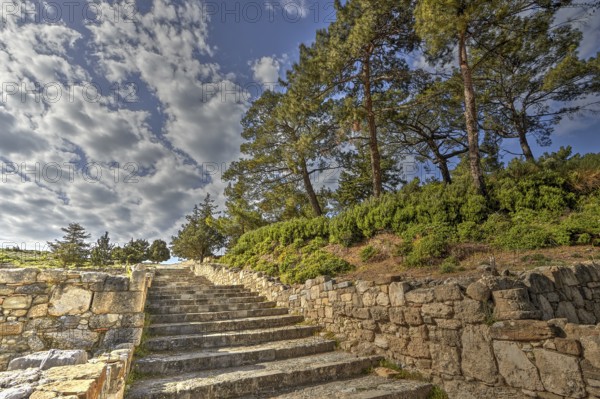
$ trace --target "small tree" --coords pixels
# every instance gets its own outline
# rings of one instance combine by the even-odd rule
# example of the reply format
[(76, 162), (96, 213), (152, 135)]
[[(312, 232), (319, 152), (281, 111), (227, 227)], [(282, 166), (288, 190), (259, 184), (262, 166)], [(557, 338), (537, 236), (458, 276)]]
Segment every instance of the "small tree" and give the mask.
[(104, 266), (108, 265), (112, 263), (111, 255), (114, 245), (110, 243), (109, 233), (105, 232), (96, 242), (95, 246), (91, 252), (91, 261), (93, 265), (98, 266)]
[(91, 237), (79, 223), (71, 223), (65, 228), (60, 228), (65, 234), (62, 240), (55, 240), (55, 242), (48, 242), (48, 244), (55, 257), (60, 261), (63, 266), (74, 264), (76, 266), (80, 266), (85, 262), (88, 257), (90, 252), (89, 250), (90, 244), (85, 242), (85, 240)]
[(171, 256), (170, 251), (168, 247), (166, 242), (160, 239), (156, 239), (158, 240), (154, 240), (150, 247), (148, 252), (148, 256), (149, 260), (155, 263), (158, 263), (169, 260)]
[(217, 223), (214, 215), (217, 207), (214, 204), (214, 200), (210, 199), (210, 194), (207, 194), (202, 204), (194, 206), (193, 213), (186, 216), (187, 221), (172, 239), (171, 246), (173, 255), (177, 256), (181, 258), (203, 261), (205, 257), (212, 255), (213, 251), (225, 245), (225, 237), (221, 234), (217, 228)]
[(147, 240), (143, 239), (137, 239), (135, 240), (131, 239), (123, 248), (124, 255), (125, 259), (128, 264), (140, 263), (148, 259), (148, 255), (149, 244)]

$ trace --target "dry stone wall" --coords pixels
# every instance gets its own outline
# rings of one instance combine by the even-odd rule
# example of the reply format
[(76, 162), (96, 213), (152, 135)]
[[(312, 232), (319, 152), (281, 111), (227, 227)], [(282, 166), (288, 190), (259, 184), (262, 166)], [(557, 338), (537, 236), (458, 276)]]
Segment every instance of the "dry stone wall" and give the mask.
[(101, 272), (88, 272), (59, 269), (44, 270), (32, 269), (0, 269), (0, 371), (5, 370), (10, 360), (18, 356), (50, 349), (83, 349), (92, 355), (107, 353), (122, 347), (128, 348), (139, 344), (144, 324), (144, 307), (146, 292), (152, 277), (141, 265), (133, 269), (130, 276), (119, 276)]
[(403, 281), (401, 276), (389, 276), (372, 281), (338, 281), (325, 277), (309, 280), (304, 285), (288, 286), (260, 273), (212, 264), (189, 263), (196, 274), (204, 276), (218, 284), (243, 284), (285, 307), (322, 325), (340, 340), (342, 348), (361, 354), (379, 354), (408, 368), (418, 370), (445, 388), (452, 399), (490, 398), (600, 398), (600, 315), (600, 265), (589, 264), (572, 267), (546, 267), (516, 275), (500, 276), (488, 270), (481, 278)]

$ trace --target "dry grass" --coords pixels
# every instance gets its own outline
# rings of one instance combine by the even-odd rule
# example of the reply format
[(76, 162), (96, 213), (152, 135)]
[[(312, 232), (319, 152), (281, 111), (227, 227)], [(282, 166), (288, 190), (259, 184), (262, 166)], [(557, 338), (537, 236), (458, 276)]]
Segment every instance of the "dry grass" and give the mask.
[[(369, 280), (376, 276), (395, 274), (401, 274), (408, 278), (439, 277), (466, 275), (479, 276), (478, 266), (494, 263), (498, 270), (522, 271), (542, 266), (561, 266), (577, 264), (583, 261), (600, 261), (600, 247), (586, 246), (566, 246), (546, 249), (513, 251), (499, 250), (484, 244), (459, 244), (452, 247), (449, 254), (460, 262), (453, 273), (442, 272), (439, 266), (409, 268), (403, 264), (403, 256), (396, 256), (394, 249), (402, 242), (401, 238), (391, 234), (380, 234), (358, 245), (347, 248), (340, 245), (329, 245), (324, 249), (356, 266), (355, 270), (337, 277), (350, 280), (361, 279)], [(360, 252), (369, 245), (378, 249), (378, 255), (366, 262), (361, 261)]]

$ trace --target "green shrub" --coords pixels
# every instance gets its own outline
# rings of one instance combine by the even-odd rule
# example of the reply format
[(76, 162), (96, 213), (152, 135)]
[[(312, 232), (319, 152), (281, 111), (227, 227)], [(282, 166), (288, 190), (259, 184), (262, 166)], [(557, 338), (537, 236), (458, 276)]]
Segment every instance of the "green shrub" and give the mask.
[(369, 245), (365, 247), (360, 251), (360, 258), (362, 262), (367, 262), (372, 259), (379, 254), (379, 250), (371, 245)]
[(459, 266), (459, 262), (455, 257), (451, 256), (444, 260), (440, 266), (440, 272), (443, 273), (452, 273), (456, 271), (457, 271), (457, 267)]
[(328, 275), (333, 276), (343, 272), (350, 271), (353, 267), (347, 262), (323, 250), (318, 250), (303, 257), (301, 261), (294, 267), (286, 271), (281, 277), (282, 281), (286, 283), (302, 283), (309, 279), (315, 278), (321, 275)]

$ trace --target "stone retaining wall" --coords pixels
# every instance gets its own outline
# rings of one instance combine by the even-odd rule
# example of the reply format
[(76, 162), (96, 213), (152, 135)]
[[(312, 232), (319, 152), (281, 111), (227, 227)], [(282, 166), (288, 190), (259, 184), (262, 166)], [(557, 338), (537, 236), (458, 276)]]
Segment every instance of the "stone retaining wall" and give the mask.
[(139, 344), (144, 324), (144, 306), (147, 288), (151, 282), (152, 274), (148, 272), (139, 264), (128, 276), (118, 276), (105, 273), (58, 269), (41, 270), (35, 269), (0, 269), (0, 371), (5, 370), (10, 360), (15, 357), (30, 353), (51, 349), (83, 349), (94, 355), (106, 353), (124, 346), (129, 348)]
[(518, 275), (497, 276), (490, 272), (478, 279), (472, 278), (437, 280), (405, 281), (399, 276), (390, 276), (373, 281), (342, 281), (321, 277), (301, 285), (288, 286), (260, 273), (212, 264), (189, 263), (196, 274), (204, 276), (217, 284), (241, 284), (322, 325), (340, 340), (342, 348), (359, 354), (381, 354), (407, 368), (415, 369), (428, 376), (437, 384), (442, 385), (452, 398), (462, 399), (489, 398), (600, 398), (600, 325), (596, 324), (600, 319), (600, 266), (591, 264), (565, 268), (551, 267), (538, 269)]

